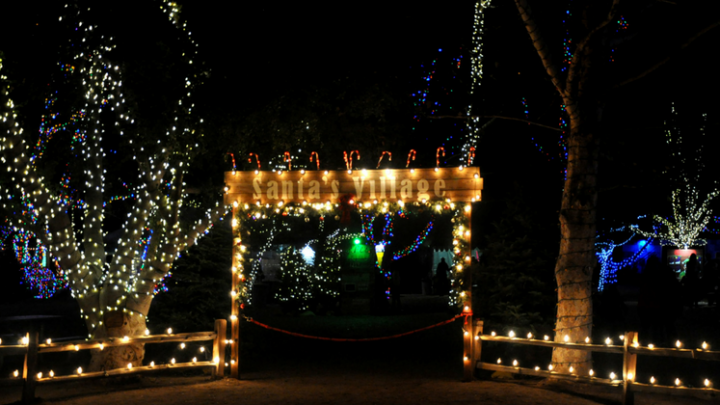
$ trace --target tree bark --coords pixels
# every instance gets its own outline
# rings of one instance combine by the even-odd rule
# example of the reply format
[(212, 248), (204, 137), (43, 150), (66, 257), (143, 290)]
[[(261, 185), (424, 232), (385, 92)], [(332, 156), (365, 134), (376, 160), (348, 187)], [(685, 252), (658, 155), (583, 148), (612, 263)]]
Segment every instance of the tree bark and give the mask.
[[(117, 346), (104, 348), (103, 350), (95, 349), (91, 350), (91, 358), (89, 366), (89, 371), (99, 371), (120, 368), (125, 368), (130, 363), (134, 366), (141, 366), (144, 356), (144, 344), (140, 343), (135, 343), (125, 346)], [(121, 338), (125, 336), (131, 337), (144, 335), (146, 329), (145, 316), (136, 315), (123, 311), (111, 311), (104, 313), (102, 327), (97, 328), (95, 333), (92, 339), (100, 339), (112, 337)]]
[[(597, 195), (596, 180), (598, 167), (597, 136), (587, 128), (583, 128), (581, 120), (572, 120), (568, 152), (567, 177), (563, 194), (560, 213), (561, 239), (559, 255), (555, 269), (556, 280), (558, 287), (558, 301), (555, 342), (565, 342), (566, 335), (570, 343), (584, 342), (586, 338), (592, 336), (592, 277), (595, 261), (594, 246), (596, 227), (596, 215)], [(570, 367), (574, 367), (574, 373), (586, 376), (591, 368), (591, 352), (565, 349), (554, 349), (552, 361), (555, 370), (559, 372), (569, 372)]]

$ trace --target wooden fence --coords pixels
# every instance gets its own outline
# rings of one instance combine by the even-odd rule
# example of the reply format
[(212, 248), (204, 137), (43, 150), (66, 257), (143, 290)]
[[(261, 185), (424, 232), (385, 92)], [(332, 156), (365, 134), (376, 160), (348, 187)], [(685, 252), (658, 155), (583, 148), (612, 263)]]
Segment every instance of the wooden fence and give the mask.
[[(204, 368), (212, 368), (212, 374), (214, 378), (221, 378), (224, 374), (227, 321), (220, 319), (215, 321), (215, 330), (211, 332), (180, 333), (176, 334), (169, 330), (167, 334), (159, 335), (136, 336), (119, 338), (110, 338), (95, 340), (83, 340), (58, 343), (39, 343), (39, 332), (27, 333), (21, 345), (0, 345), (0, 355), (4, 356), (13, 355), (24, 355), (25, 359), (22, 372), (16, 370), (10, 378), (0, 378), (0, 385), (23, 385), (22, 403), (31, 403), (35, 397), (35, 387), (40, 384), (88, 379), (95, 378), (152, 372), (171, 369)], [(143, 344), (177, 342), (182, 343), (213, 340), (212, 361), (198, 361), (195, 357), (191, 362), (176, 363), (174, 358), (168, 364), (157, 364), (152, 363), (142, 366), (133, 366), (129, 363), (127, 367), (101, 371), (86, 372), (78, 368), (75, 374), (58, 376), (52, 374), (46, 375), (37, 372), (37, 356), (43, 353), (73, 351), (96, 349), (102, 350), (107, 347), (121, 346), (138, 343)]]
[[(676, 380), (676, 386), (657, 385), (653, 382), (645, 383), (636, 382), (637, 355), (646, 355), (695, 359), (714, 361), (720, 361), (720, 351), (711, 351), (706, 348), (691, 349), (679, 347), (675, 348), (656, 348), (651, 346), (639, 346), (637, 332), (627, 332), (623, 337), (623, 345), (613, 345), (611, 341), (605, 344), (579, 343), (569, 343), (551, 341), (548, 337), (541, 339), (532, 336), (522, 337), (511, 336), (505, 337), (494, 334), (483, 334), (483, 321), (476, 319), (473, 328), (473, 334), (476, 346), (474, 352), (474, 361), (477, 369), (505, 372), (509, 373), (579, 381), (622, 387), (622, 395), (621, 400), (623, 404), (630, 405), (634, 403), (634, 392), (648, 392), (677, 395), (691, 395), (704, 397), (720, 395), (720, 390), (713, 388), (709, 380), (704, 381), (705, 388), (692, 388), (684, 386), (681, 380)], [(561, 373), (550, 370), (543, 370), (538, 367), (530, 368), (523, 368), (514, 362), (512, 366), (481, 362), (482, 341), (488, 341), (537, 346), (619, 354), (623, 356), (623, 368), (622, 375), (607, 379), (598, 377), (592, 374), (584, 375)]]

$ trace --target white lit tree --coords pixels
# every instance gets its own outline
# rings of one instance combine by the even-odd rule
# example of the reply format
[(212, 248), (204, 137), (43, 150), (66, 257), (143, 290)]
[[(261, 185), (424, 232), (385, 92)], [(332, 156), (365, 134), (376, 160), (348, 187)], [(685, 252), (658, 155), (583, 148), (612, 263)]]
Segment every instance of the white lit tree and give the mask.
[[(160, 102), (160, 96), (145, 105), (132, 94), (125, 94), (125, 69), (115, 62), (116, 52), (112, 39), (93, 19), (96, 15), (74, 6), (66, 6), (67, 13), (59, 19), (72, 27), (68, 59), (58, 64), (61, 70), (48, 97), (45, 113), (39, 123), (30, 122), (13, 103), (10, 83), (3, 73), (0, 59), (0, 146), (4, 168), (12, 186), (2, 191), (2, 202), (8, 225), (33, 233), (53, 258), (60, 277), (66, 278), (73, 295), (77, 301), (90, 338), (133, 336), (146, 334), (146, 319), (157, 287), (168, 274), (179, 255), (193, 245), (226, 210), (217, 200), (198, 220), (188, 213), (201, 207), (186, 208), (193, 202), (186, 190), (185, 181), (202, 136), (191, 98), (200, 74), (193, 61), (196, 46), (180, 17), (176, 3), (161, 0), (159, 6), (187, 50), (174, 70), (187, 75), (176, 82), (173, 104)], [(109, 369), (141, 364), (144, 356), (143, 344), (94, 351), (90, 370)], [(120, 233), (116, 247), (106, 245), (108, 232)], [(58, 158), (66, 161), (61, 177), (51, 165)], [(156, 114), (142, 111), (148, 104), (157, 111), (158, 106), (173, 106)], [(69, 147), (50, 150), (47, 146), (65, 142)], [(123, 188), (125, 193), (112, 194)]]

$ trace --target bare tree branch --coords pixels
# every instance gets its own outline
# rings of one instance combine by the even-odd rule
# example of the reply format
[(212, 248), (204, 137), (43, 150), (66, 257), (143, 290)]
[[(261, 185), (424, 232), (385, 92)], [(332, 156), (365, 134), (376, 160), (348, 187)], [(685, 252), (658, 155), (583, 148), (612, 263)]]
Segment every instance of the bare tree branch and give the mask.
[(474, 115), (472, 116), (432, 116), (427, 118), (434, 119), (459, 119), (464, 120), (478, 118), (486, 118), (506, 120), (521, 122), (547, 129), (562, 132), (562, 129), (555, 127), (550, 126), (532, 121), (520, 118), (506, 116), (490, 115)]
[(649, 68), (638, 75), (628, 79), (613, 87), (618, 88), (626, 85), (644, 77), (651, 73), (669, 61), (674, 56), (680, 51), (681, 51), (687, 47), (698, 38), (720, 25), (720, 21), (718, 21), (708, 26), (689, 39), (682, 45), (678, 48), (676, 53), (668, 56), (659, 62)]

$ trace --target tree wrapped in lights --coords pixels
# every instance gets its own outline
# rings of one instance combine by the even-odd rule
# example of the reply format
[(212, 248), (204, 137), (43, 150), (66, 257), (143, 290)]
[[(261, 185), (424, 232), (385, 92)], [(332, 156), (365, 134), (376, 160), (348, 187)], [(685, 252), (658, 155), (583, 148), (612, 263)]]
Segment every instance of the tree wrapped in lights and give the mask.
[[(191, 219), (190, 199), (185, 188), (191, 162), (197, 153), (201, 135), (191, 96), (201, 74), (193, 62), (198, 53), (174, 2), (158, 1), (172, 31), (180, 33), (181, 41), (193, 50), (182, 54), (182, 62), (174, 66), (173, 73), (184, 75), (168, 104), (159, 96), (144, 104), (140, 98), (125, 92), (125, 68), (113, 62), (116, 53), (112, 38), (92, 23), (95, 12), (66, 5), (67, 14), (59, 19), (73, 30), (68, 49), (71, 59), (58, 65), (62, 68), (50, 88), (55, 87), (41, 120), (39, 138), (12, 101), (6, 77), (0, 75), (0, 120), (2, 160), (14, 188), (4, 190), (3, 203), (10, 225), (25, 232), (32, 232), (57, 265), (56, 271), (66, 277), (74, 298), (78, 301), (89, 337), (96, 339), (145, 334), (146, 320), (155, 292), (179, 255), (194, 244), (226, 210), (217, 202), (198, 220)], [(90, 369), (110, 369), (142, 364), (144, 347), (139, 344), (94, 351)], [(60, 178), (55, 177), (50, 156), (67, 158)], [(120, 234), (116, 246), (107, 246), (105, 237), (112, 230)], [(58, 140), (67, 140), (71, 148), (52, 148)], [(120, 162), (109, 163), (111, 155)], [(117, 189), (126, 190), (116, 195), (111, 194)]]
[(681, 249), (687, 249), (693, 246), (703, 246), (707, 243), (705, 239), (700, 238), (700, 233), (704, 231), (712, 216), (712, 211), (709, 204), (720, 192), (715, 190), (708, 194), (704, 201), (700, 204), (699, 191), (689, 183), (685, 188), (673, 191), (672, 196), (673, 218), (667, 219), (655, 214), (654, 220), (665, 226), (665, 231), (648, 232), (640, 230), (637, 226), (633, 227), (633, 231), (647, 238), (658, 238), (662, 246), (674, 246)]

